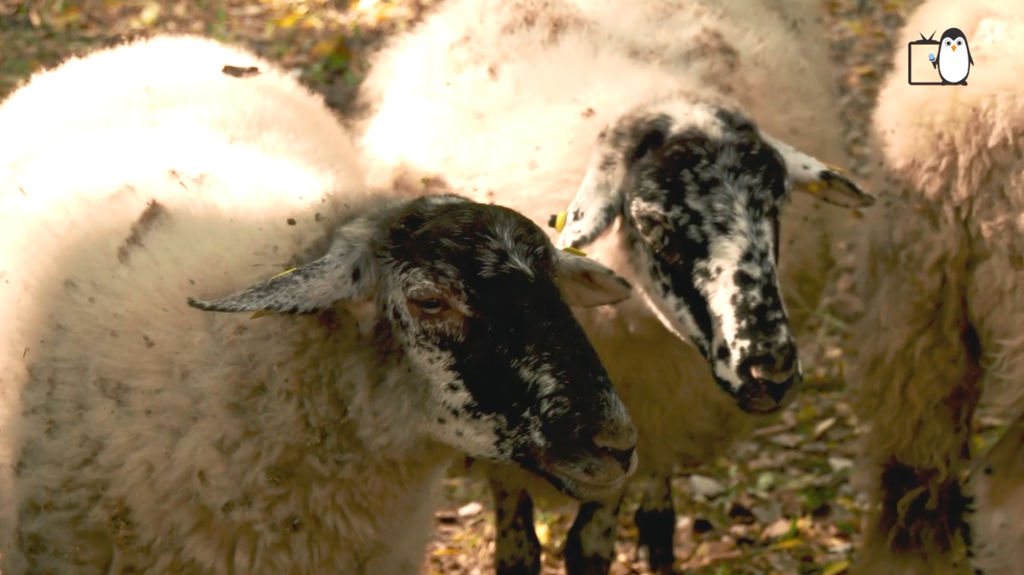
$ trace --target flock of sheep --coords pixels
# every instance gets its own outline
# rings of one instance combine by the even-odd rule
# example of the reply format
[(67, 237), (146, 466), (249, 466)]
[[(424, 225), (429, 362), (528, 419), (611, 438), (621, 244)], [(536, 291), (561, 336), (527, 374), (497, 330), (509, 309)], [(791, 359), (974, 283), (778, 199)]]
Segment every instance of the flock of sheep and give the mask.
[[(875, 170), (861, 182), (837, 168), (847, 162), (820, 0), (448, 0), (375, 57), (350, 134), (322, 100), (282, 70), (244, 50), (196, 37), (161, 37), (100, 51), (37, 75), (0, 105), (0, 572), (9, 575), (110, 574), (419, 574), (446, 472), (460, 456), (492, 487), (498, 525), (494, 567), (499, 575), (540, 573), (540, 546), (533, 527), (534, 500), (580, 502), (565, 548), (566, 573), (607, 575), (611, 565), (623, 492), (634, 478), (647, 484), (635, 521), (651, 571), (672, 573), (675, 519), (669, 480), (676, 468), (695, 470), (725, 454), (763, 415), (783, 409), (799, 392), (808, 320), (834, 275), (837, 245), (858, 247), (857, 291), (866, 309), (852, 333), (857, 352), (848, 382), (860, 419), (871, 424), (859, 448), (858, 485), (874, 502), (851, 573), (858, 575), (1024, 575), (1024, 334), (1024, 156), (1024, 2), (926, 0), (904, 26), (873, 116)], [(974, 65), (966, 86), (909, 86), (906, 44), (923, 32), (955, 26), (966, 32)], [(1013, 421), (986, 453), (971, 454), (972, 416), (984, 404)]]

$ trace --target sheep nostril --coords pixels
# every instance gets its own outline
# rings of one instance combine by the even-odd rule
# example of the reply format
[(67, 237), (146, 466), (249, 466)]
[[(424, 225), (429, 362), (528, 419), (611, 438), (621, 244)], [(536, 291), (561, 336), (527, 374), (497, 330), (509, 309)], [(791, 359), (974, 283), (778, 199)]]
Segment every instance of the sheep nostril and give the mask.
[(763, 356), (751, 362), (747, 368), (750, 376), (758, 381), (782, 385), (792, 381), (798, 370), (798, 362), (796, 358), (795, 348), (787, 348), (767, 356)]
[(778, 370), (774, 365), (766, 365), (755, 364), (750, 367), (750, 373), (753, 378), (764, 381), (776, 384), (783, 384), (791, 380), (795, 374), (796, 370), (795, 362), (790, 362)]
[(780, 404), (782, 403), (790, 389), (790, 386), (781, 384), (777, 384), (773, 385), (769, 385), (765, 386), (765, 392), (775, 403)]
[(635, 448), (631, 447), (623, 450), (619, 449), (613, 449), (605, 447), (601, 448), (614, 458), (614, 459), (621, 464), (624, 470), (628, 470), (631, 468), (635, 450)]

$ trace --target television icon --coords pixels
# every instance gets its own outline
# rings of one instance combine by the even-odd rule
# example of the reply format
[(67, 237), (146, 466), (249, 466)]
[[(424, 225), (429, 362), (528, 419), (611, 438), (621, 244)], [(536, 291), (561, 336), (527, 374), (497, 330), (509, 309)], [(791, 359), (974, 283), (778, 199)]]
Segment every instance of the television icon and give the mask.
[(935, 63), (939, 50), (940, 42), (933, 39), (935, 31), (927, 38), (920, 34), (922, 39), (908, 42), (908, 84), (913, 85), (943, 85), (943, 80)]

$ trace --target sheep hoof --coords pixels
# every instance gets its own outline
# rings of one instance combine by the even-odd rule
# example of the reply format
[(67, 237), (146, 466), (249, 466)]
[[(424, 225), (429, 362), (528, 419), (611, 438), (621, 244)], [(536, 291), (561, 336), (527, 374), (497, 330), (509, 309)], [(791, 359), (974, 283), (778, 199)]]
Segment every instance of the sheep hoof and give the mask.
[(663, 509), (645, 510), (642, 505), (635, 514), (634, 520), (639, 532), (638, 548), (646, 550), (647, 560), (650, 570), (661, 575), (666, 575), (674, 573), (673, 567), (675, 560), (673, 547), (675, 524), (675, 512), (671, 509)]
[[(578, 545), (579, 539), (567, 540), (564, 559), (565, 563), (566, 573), (570, 575), (608, 575), (611, 567), (611, 559), (598, 554), (584, 555), (582, 548)], [(570, 545), (571, 540), (574, 544)]]

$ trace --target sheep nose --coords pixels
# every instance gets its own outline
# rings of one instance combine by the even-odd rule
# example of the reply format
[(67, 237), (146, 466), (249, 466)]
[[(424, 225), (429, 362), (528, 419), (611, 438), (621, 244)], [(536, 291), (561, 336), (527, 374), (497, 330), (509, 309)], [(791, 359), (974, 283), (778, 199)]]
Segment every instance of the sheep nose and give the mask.
[(627, 426), (622, 426), (617, 429), (610, 432), (607, 430), (600, 433), (593, 438), (595, 445), (603, 449), (610, 451), (618, 451), (622, 452), (631, 451), (635, 448), (637, 438), (635, 428), (631, 425)]
[(795, 345), (789, 344), (776, 349), (769, 353), (755, 358), (748, 364), (747, 369), (749, 376), (764, 386), (764, 391), (777, 402), (783, 399), (799, 373), (799, 364)]
[(595, 445), (610, 455), (623, 466), (624, 471), (631, 472), (635, 469), (636, 461), (635, 449), (637, 438), (635, 428), (630, 424), (603, 431), (592, 438)]
[(618, 462), (619, 462), (626, 473), (630, 474), (636, 469), (637, 459), (634, 446), (624, 450), (620, 450), (605, 448), (601, 448), (606, 452)]
[(762, 364), (756, 363), (750, 366), (750, 370), (751, 376), (757, 379), (776, 384), (783, 384), (791, 380), (796, 372), (796, 363), (791, 357), (789, 360), (780, 362), (774, 361)]

